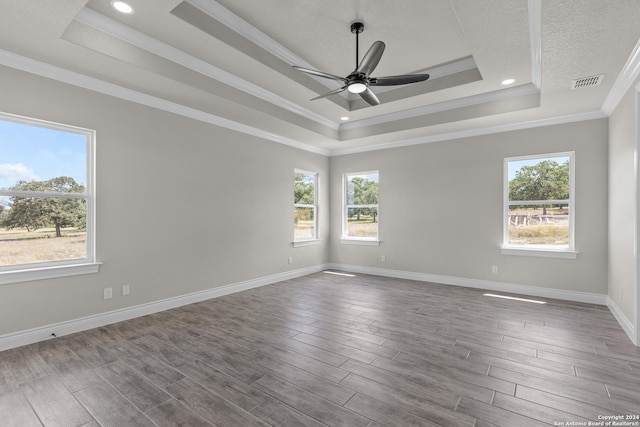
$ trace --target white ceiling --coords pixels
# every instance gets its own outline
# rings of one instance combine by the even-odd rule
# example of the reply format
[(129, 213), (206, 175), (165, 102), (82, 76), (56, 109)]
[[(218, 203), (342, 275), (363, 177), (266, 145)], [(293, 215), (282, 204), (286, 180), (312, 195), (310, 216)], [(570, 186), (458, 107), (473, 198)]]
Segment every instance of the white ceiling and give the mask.
[[(640, 38), (640, 2), (629, 0), (483, 0), (404, 0), (400, 2), (373, 0), (326, 0), (319, 2), (280, 0), (129, 0), (136, 13), (124, 16), (113, 9), (109, 0), (0, 0), (0, 64), (5, 65), (290, 145), (325, 154), (337, 154), (428, 141), (553, 120), (575, 120), (604, 116), (602, 107)], [(432, 77), (425, 82), (390, 88), (373, 87), (382, 104), (372, 108), (354, 95), (336, 95), (311, 102), (310, 98), (339, 87), (335, 81), (308, 76), (290, 67), (298, 65), (346, 77), (355, 67), (355, 37), (350, 31), (351, 22), (361, 19), (366, 27), (360, 38), (360, 58), (375, 40), (385, 41), (386, 50), (373, 76), (429, 72)], [(601, 74), (606, 74), (600, 85), (572, 91), (572, 79)], [(500, 83), (508, 77), (517, 81), (507, 88)]]

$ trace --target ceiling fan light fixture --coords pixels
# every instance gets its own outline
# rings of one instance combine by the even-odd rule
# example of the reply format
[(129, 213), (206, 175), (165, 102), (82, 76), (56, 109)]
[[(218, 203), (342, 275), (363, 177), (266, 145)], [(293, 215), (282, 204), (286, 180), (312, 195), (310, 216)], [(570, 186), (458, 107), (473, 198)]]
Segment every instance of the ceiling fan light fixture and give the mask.
[(357, 82), (350, 83), (347, 88), (349, 92), (356, 94), (359, 94), (363, 92), (367, 89), (367, 85), (363, 82), (355, 81)]
[(133, 7), (129, 4), (123, 1), (119, 1), (113, 0), (111, 3), (112, 7), (118, 11), (124, 14), (132, 14), (135, 12), (134, 11)]

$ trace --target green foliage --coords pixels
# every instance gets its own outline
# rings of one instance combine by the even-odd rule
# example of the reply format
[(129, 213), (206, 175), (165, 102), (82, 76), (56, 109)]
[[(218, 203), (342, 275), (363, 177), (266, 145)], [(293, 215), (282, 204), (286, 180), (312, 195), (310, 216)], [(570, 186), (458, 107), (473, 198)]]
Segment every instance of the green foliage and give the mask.
[[(555, 161), (549, 160), (544, 160), (534, 165), (528, 166), (523, 166), (520, 170), (516, 171), (515, 177), (509, 183), (509, 201), (529, 201), (534, 200), (538, 201), (549, 200), (564, 200), (569, 199), (569, 161), (560, 164)], [(551, 205), (543, 205), (544, 213), (546, 215), (546, 209)]]
[(515, 178), (509, 182), (509, 197), (510, 201), (529, 200), (564, 200), (569, 198), (569, 161), (559, 165), (556, 161), (545, 160), (534, 165), (528, 166), (524, 166), (515, 174)]
[[(61, 229), (65, 227), (77, 227), (83, 230), (86, 226), (86, 204), (84, 199), (48, 197), (35, 197), (13, 196), (11, 200), (11, 206), (1, 224), (8, 229), (23, 227), (29, 231), (52, 225), (56, 228), (56, 237), (61, 237)], [(20, 181), (10, 189), (16, 191), (25, 191), (77, 193), (84, 193), (84, 186), (77, 184), (73, 178), (63, 176), (44, 181)]]
[(306, 175), (301, 173), (296, 173), (294, 180), (294, 204), (306, 204), (310, 205), (314, 204), (315, 200), (315, 189), (314, 182), (310, 175)]
[[(347, 203), (353, 205), (378, 205), (378, 183), (356, 175), (355, 177), (351, 178), (347, 186)], [(377, 209), (373, 208), (356, 208), (354, 209), (349, 209), (349, 217), (356, 216), (356, 220), (360, 221), (361, 215), (373, 218), (371, 222), (376, 222), (377, 216)]]
[(538, 225), (528, 226), (525, 227), (509, 226), (509, 237), (510, 243), (524, 244), (553, 245), (557, 245), (568, 244), (569, 240), (569, 230), (568, 226), (549, 225), (542, 224)]

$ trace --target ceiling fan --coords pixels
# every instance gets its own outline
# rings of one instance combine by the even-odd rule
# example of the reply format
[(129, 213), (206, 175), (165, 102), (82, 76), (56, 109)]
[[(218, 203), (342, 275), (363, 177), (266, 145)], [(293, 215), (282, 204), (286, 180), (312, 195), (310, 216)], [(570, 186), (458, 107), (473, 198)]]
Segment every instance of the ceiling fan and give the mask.
[(409, 84), (424, 81), (429, 78), (429, 74), (413, 74), (379, 77), (369, 77), (379, 63), (385, 48), (385, 43), (381, 41), (374, 42), (365, 55), (360, 63), (358, 63), (359, 34), (363, 32), (365, 25), (361, 22), (355, 22), (351, 24), (351, 32), (356, 35), (356, 69), (346, 77), (342, 77), (327, 73), (297, 66), (293, 66), (295, 69), (314, 76), (325, 78), (342, 82), (344, 86), (311, 99), (314, 100), (340, 93), (346, 90), (352, 93), (359, 94), (364, 101), (373, 106), (380, 104), (379, 100), (375, 94), (370, 88), (370, 86), (388, 86)]

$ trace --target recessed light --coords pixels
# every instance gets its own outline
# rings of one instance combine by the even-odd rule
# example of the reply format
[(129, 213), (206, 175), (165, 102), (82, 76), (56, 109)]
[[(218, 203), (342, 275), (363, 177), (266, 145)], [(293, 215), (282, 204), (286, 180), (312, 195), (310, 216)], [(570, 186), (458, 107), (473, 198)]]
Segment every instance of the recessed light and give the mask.
[(339, 119), (342, 121), (348, 121), (349, 119), (349, 117), (347, 116), (343, 116)]
[(501, 82), (502, 85), (510, 85), (514, 83), (515, 81), (515, 79), (511, 78), (507, 79), (506, 79)]
[(133, 14), (134, 10), (132, 6), (127, 3), (123, 1), (119, 1), (113, 0), (111, 3), (112, 7), (118, 11), (124, 14)]

